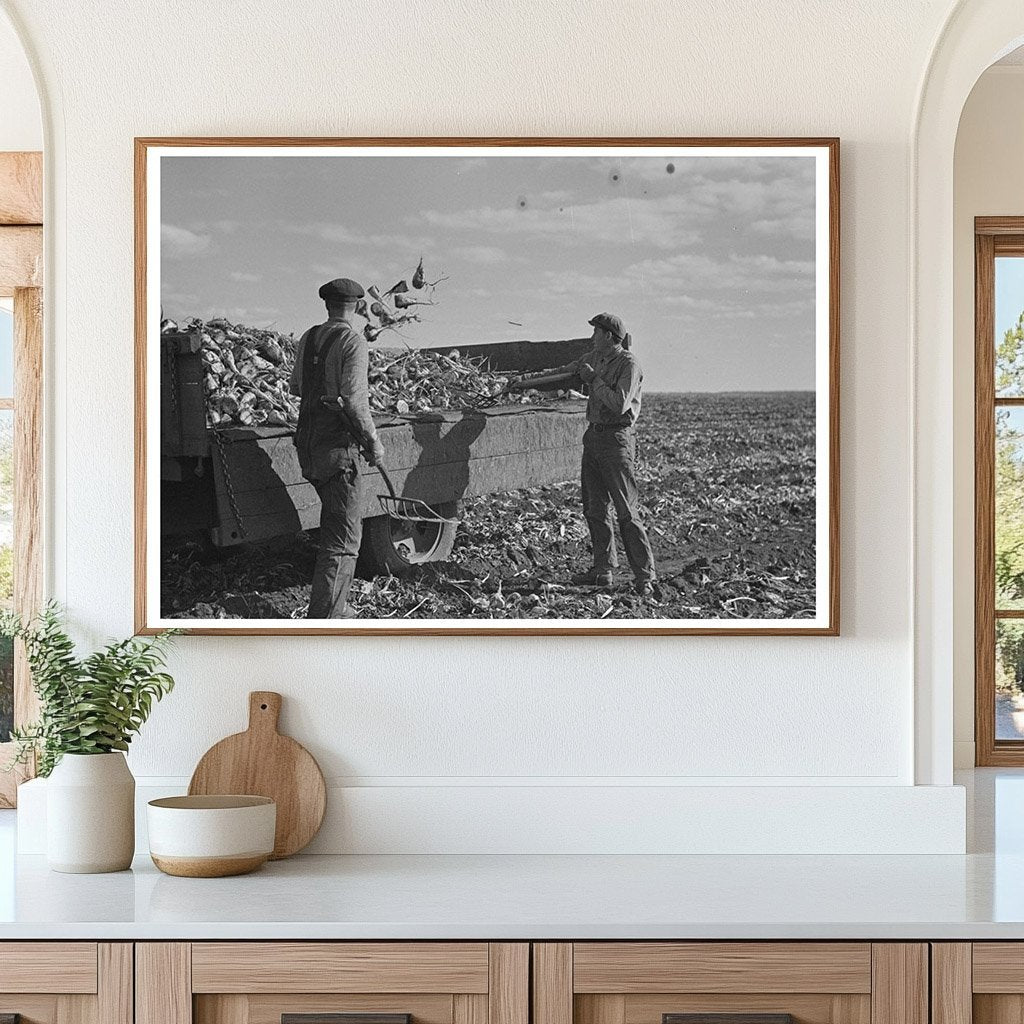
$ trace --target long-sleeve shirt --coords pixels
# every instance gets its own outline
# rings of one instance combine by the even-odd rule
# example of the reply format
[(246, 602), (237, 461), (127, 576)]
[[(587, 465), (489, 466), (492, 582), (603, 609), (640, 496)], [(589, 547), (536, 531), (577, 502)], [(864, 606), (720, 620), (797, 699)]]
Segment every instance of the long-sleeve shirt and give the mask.
[(603, 354), (599, 354), (597, 348), (593, 349), (563, 369), (576, 370), (584, 363), (589, 363), (595, 370), (594, 380), (590, 383), (587, 410), (587, 420), (594, 424), (627, 426), (635, 424), (641, 412), (643, 374), (639, 362), (631, 351), (618, 346)]
[(324, 395), (333, 402), (342, 397), (345, 410), (364, 436), (371, 440), (376, 437), (376, 430), (369, 407), (368, 384), (368, 345), (362, 334), (354, 329), (350, 322), (339, 317), (333, 317), (309, 330), (299, 340), (290, 380), (290, 389), (293, 394), (301, 396), (303, 367), (305, 346), (313, 341), (319, 351), (331, 328), (343, 323), (351, 330), (342, 334), (331, 349), (324, 367)]

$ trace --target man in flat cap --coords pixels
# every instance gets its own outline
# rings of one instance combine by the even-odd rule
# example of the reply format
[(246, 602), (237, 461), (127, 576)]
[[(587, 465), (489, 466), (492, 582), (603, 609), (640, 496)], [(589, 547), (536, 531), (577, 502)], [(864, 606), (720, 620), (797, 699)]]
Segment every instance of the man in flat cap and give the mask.
[(642, 372), (639, 362), (630, 350), (631, 340), (619, 316), (601, 312), (588, 321), (593, 328), (593, 350), (562, 369), (576, 372), (589, 387), (587, 410), (588, 427), (584, 435), (581, 473), (582, 505), (592, 540), (593, 564), (588, 571), (574, 578), (573, 582), (609, 587), (618, 561), (611, 515), (613, 507), (617, 518), (628, 563), (634, 575), (636, 592), (643, 597), (653, 596), (656, 573), (648, 536), (638, 513), (639, 494), (635, 475), (636, 423), (641, 411)]
[(360, 441), (369, 450), (368, 461), (375, 466), (384, 455), (369, 408), (368, 393), (368, 351), (366, 339), (351, 325), (357, 302), (365, 292), (354, 280), (340, 278), (324, 284), (318, 291), (326, 306), (328, 320), (307, 330), (299, 341), (290, 385), (292, 393), (301, 397), (299, 417), (294, 440), (302, 473), (316, 488), (321, 502), (319, 541), (307, 617), (311, 619), (352, 618), (357, 614), (348, 601), (362, 535), (362, 492), (359, 460)]

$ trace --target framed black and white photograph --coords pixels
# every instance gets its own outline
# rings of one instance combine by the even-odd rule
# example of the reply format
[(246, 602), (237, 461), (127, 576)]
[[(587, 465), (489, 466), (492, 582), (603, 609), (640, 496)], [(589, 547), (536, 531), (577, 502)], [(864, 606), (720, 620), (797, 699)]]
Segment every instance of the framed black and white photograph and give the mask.
[(200, 633), (838, 634), (838, 139), (136, 139), (136, 626), (140, 633), (176, 626)]

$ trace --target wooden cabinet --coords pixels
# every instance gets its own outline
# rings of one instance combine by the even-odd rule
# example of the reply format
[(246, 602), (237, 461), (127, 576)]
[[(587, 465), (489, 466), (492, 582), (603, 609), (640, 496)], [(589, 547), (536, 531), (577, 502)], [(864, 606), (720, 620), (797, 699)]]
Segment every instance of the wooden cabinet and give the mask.
[(136, 948), (136, 1024), (404, 1024), (406, 1014), (410, 1024), (529, 1024), (529, 944), (523, 943), (447, 942), (346, 943), (342, 942), (212, 942), (208, 943), (139, 943)]
[(0, 942), (0, 1019), (18, 1013), (22, 1024), (1020, 1024), (1024, 1019), (1024, 943), (720, 942), (223, 942)]
[(1019, 1024), (1024, 1018), (1024, 942), (978, 942), (974, 943), (936, 943), (932, 945), (933, 1009), (934, 1024)]
[(715, 1019), (716, 1024), (854, 1024), (929, 1024), (929, 963), (926, 943), (649, 942), (599, 943), (538, 943), (533, 946), (533, 1024), (712, 1024), (705, 1015), (732, 1015)]
[(132, 943), (59, 942), (0, 942), (0, 1018), (13, 1018), (23, 1024), (132, 1024)]

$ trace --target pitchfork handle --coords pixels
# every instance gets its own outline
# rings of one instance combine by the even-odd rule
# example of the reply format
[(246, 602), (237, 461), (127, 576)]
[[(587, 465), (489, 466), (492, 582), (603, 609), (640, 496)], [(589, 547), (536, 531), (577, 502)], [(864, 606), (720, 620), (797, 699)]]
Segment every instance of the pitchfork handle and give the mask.
[(391, 480), (383, 465), (382, 466), (379, 462), (376, 467), (386, 485), (392, 499), (397, 501), (397, 496)]
[[(341, 403), (341, 399), (334, 401), (322, 396), (321, 404), (337, 413), (342, 419), (344, 424), (357, 443), (364, 458), (369, 462), (372, 454), (372, 446), (367, 439), (357, 427)], [(383, 466), (379, 462), (376, 466), (388, 489), (392, 498), (396, 498), (396, 493), (390, 479)]]

